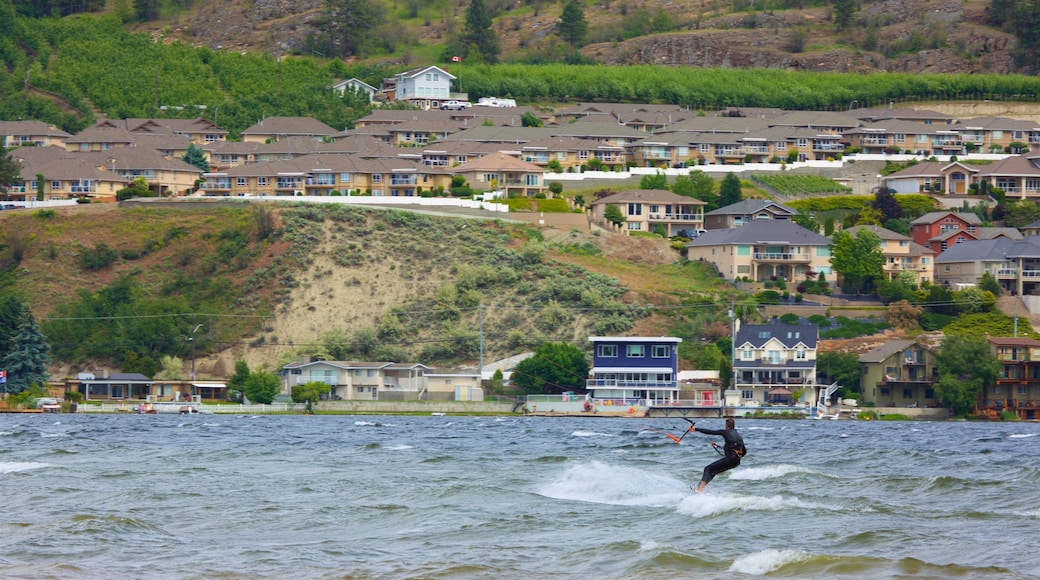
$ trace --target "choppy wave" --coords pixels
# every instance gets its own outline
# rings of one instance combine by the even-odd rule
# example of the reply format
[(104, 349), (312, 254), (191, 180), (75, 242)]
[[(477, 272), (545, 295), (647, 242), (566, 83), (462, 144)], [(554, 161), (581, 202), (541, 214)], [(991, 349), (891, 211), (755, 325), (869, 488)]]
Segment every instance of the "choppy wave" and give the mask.
[(54, 466), (52, 464), (39, 462), (0, 462), (0, 474), (14, 473), (19, 472), (41, 469)]
[(739, 468), (726, 473), (729, 473), (728, 479), (735, 480), (764, 480), (778, 478), (782, 478), (794, 474), (803, 474), (820, 475), (819, 471), (799, 465), (783, 464), (749, 467), (742, 466)]

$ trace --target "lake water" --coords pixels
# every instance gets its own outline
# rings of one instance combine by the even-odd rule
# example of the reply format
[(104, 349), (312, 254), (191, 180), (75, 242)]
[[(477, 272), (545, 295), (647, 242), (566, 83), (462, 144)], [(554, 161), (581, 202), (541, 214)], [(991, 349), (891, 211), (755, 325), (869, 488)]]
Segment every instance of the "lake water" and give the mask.
[[(678, 446), (653, 429), (679, 433), (686, 424), (679, 420), (594, 418), (341, 416), (0, 415), (0, 577), (7, 578), (743, 578), (760, 576), (814, 578), (1036, 578), (1040, 570), (1040, 425), (1033, 423), (890, 422), (787, 420), (737, 420), (750, 452), (742, 466), (717, 477), (702, 496), (690, 491), (705, 464), (717, 458), (706, 435), (692, 433)], [(722, 420), (703, 420), (698, 425), (721, 429)]]

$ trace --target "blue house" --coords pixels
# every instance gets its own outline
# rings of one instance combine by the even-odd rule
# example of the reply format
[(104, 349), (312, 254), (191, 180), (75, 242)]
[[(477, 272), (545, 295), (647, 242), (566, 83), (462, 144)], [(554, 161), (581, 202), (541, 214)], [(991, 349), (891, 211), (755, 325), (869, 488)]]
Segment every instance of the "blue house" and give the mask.
[(673, 337), (588, 337), (593, 346), (592, 378), (587, 381), (587, 389), (595, 400), (611, 400), (621, 404), (639, 403), (648, 406), (658, 403), (675, 401), (679, 395), (677, 351), (681, 338)]

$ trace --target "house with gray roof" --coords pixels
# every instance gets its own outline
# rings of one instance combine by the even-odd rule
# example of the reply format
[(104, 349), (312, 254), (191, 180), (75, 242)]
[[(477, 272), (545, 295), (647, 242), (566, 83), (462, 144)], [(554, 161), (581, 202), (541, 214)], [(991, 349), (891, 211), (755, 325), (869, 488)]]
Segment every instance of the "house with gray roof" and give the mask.
[(792, 219), (798, 212), (793, 209), (771, 200), (763, 199), (748, 199), (713, 210), (705, 214), (705, 229), (711, 230), (716, 229), (730, 229), (761, 220), (778, 220), (787, 221)]
[[(1013, 291), (1019, 274), (1015, 259), (1008, 256), (1008, 252), (1017, 242), (1004, 237), (999, 237), (987, 240), (971, 240), (952, 246), (935, 258), (934, 281), (952, 289), (959, 289), (977, 285), (984, 274), (988, 273), (999, 281), (1006, 291)], [(1037, 246), (1038, 253), (1036, 257), (1040, 260), (1040, 245)]]
[(986, 181), (994, 187), (1003, 190), (1008, 199), (1025, 199), (1040, 200), (1040, 153), (1029, 153), (1021, 155), (1014, 155), (979, 168), (978, 179)]
[(791, 221), (781, 220), (756, 220), (734, 229), (718, 229), (708, 230), (689, 242), (686, 247), (688, 259), (709, 262), (725, 279), (734, 280), (746, 278), (753, 280), (768, 280), (774, 278), (797, 281), (823, 273), (830, 279), (833, 272), (830, 263), (830, 239), (804, 228)]
[(890, 280), (895, 279), (906, 273), (912, 273), (916, 284), (933, 281), (935, 259), (936, 253), (930, 249), (916, 243), (909, 237), (876, 225), (865, 225), (851, 227), (846, 231), (855, 238), (860, 230), (867, 230), (879, 236), (882, 240), (881, 250), (885, 260), (883, 267), (883, 274)]
[(787, 324), (774, 319), (769, 323), (760, 325), (735, 323), (733, 371), (735, 387), (741, 394), (741, 405), (752, 401), (762, 404), (775, 403), (790, 404), (793, 400), (793, 391), (803, 390), (802, 400), (815, 400), (817, 351), (819, 336), (819, 326), (806, 322)]

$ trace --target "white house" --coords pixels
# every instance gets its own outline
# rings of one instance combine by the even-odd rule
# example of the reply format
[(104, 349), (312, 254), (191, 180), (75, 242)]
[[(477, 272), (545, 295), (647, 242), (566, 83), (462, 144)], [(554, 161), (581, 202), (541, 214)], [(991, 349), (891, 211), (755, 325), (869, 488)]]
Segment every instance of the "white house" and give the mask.
[(367, 94), (371, 103), (375, 100), (375, 96), (380, 90), (356, 78), (346, 79), (333, 85), (333, 91), (342, 97), (347, 90), (354, 91), (361, 91)]
[(436, 66), (428, 66), (428, 67), (406, 71), (397, 74), (394, 80), (394, 91), (393, 100), (407, 102), (415, 107), (423, 109), (438, 108), (442, 100), (448, 100), (451, 96), (451, 83), (456, 77)]

